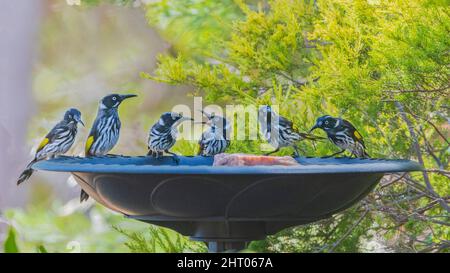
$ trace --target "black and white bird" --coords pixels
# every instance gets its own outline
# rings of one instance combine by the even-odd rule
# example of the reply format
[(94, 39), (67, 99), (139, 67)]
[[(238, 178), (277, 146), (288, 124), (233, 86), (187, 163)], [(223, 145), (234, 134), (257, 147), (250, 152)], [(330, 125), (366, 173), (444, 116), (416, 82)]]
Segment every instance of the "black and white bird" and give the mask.
[(299, 157), (299, 151), (297, 143), (305, 139), (312, 140), (320, 140), (324, 138), (307, 133), (303, 133), (294, 128), (292, 121), (289, 120), (284, 117), (279, 115), (272, 110), (271, 106), (263, 106), (259, 108), (258, 118), (260, 125), (260, 130), (262, 134), (265, 138), (276, 150), (265, 154), (269, 155), (273, 153), (278, 152), (280, 148), (285, 147), (291, 147), (295, 149), (294, 157)]
[(226, 119), (213, 113), (209, 114), (203, 111), (200, 111), (207, 117), (208, 121), (205, 123), (210, 126), (208, 129), (203, 132), (201, 138), (199, 142), (199, 150), (198, 155), (205, 156), (213, 156), (220, 153), (224, 152), (230, 144), (230, 140), (227, 136), (230, 130), (230, 125)]
[(173, 160), (177, 163), (179, 162), (179, 158), (176, 154), (169, 151), (173, 146), (176, 142), (178, 131), (177, 127), (184, 121), (193, 119), (189, 117), (185, 117), (180, 113), (170, 112), (166, 112), (161, 115), (159, 120), (152, 126), (149, 132), (148, 145), (148, 155), (150, 155), (157, 158), (161, 158), (164, 152), (173, 156)]
[(72, 108), (65, 112), (64, 118), (52, 128), (52, 129), (41, 142), (36, 151), (34, 159), (29, 163), (18, 179), (17, 184), (18, 185), (29, 179), (33, 172), (32, 165), (38, 161), (64, 154), (70, 149), (74, 142), (77, 132), (77, 127), (78, 123), (84, 124), (81, 118), (81, 114), (79, 110)]
[(362, 136), (352, 124), (348, 121), (344, 119), (334, 117), (327, 115), (318, 118), (315, 125), (311, 128), (310, 132), (318, 128), (324, 130), (327, 134), (329, 140), (335, 145), (342, 149), (342, 150), (327, 157), (331, 157), (344, 152), (347, 150), (350, 151), (352, 156), (363, 158), (368, 158), (370, 157), (366, 151), (366, 148)]
[[(119, 118), (118, 109), (119, 105), (125, 100), (137, 96), (132, 94), (126, 95), (113, 94), (103, 97), (99, 104), (97, 116), (90, 131), (85, 147), (85, 156), (100, 156), (108, 154), (116, 144), (119, 138), (121, 123)], [(82, 202), (88, 199), (89, 195), (83, 190), (81, 190), (80, 201)]]

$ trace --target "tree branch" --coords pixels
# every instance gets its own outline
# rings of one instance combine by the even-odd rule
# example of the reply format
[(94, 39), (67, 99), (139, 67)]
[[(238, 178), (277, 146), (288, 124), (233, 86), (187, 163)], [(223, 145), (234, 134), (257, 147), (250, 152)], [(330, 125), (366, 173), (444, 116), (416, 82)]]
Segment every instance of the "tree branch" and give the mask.
[[(394, 103), (400, 114), (402, 118), (407, 125), (410, 135), (413, 140), (413, 148), (415, 151), (419, 164), (421, 164), (424, 168), (424, 162), (418, 141), (417, 135), (416, 134), (414, 130), (414, 127), (412, 123), (408, 118), (405, 111), (403, 106), (400, 102), (396, 101)], [(450, 208), (446, 202), (438, 195), (431, 184), (428, 174), (425, 170), (422, 173), (427, 188), (435, 197), (440, 199), (440, 201), (439, 201), (441, 205), (446, 211), (450, 213)]]
[(345, 240), (352, 232), (363, 220), (367, 215), (369, 213), (369, 209), (366, 209), (361, 216), (346, 232), (341, 238), (334, 243), (328, 251), (331, 252), (333, 252), (335, 248)]

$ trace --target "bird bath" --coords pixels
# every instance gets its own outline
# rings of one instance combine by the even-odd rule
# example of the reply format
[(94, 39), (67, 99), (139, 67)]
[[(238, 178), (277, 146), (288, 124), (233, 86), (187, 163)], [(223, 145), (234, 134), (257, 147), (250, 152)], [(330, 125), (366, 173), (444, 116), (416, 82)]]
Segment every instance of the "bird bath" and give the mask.
[(32, 169), (72, 173), (79, 185), (94, 199), (101, 204), (130, 218), (172, 229), (195, 240), (207, 242), (210, 252), (243, 249), (248, 241), (263, 239), (287, 227), (311, 223), (329, 217), (350, 207), (367, 195), (376, 185), (385, 173), (418, 171), (422, 168), (417, 162), (405, 160), (330, 158), (314, 158), (302, 157), (295, 159), (302, 165), (285, 167), (275, 166), (213, 166), (213, 157), (181, 157), (178, 167), (170, 157), (159, 159), (148, 157), (111, 156), (87, 158), (65, 156), (34, 164)]

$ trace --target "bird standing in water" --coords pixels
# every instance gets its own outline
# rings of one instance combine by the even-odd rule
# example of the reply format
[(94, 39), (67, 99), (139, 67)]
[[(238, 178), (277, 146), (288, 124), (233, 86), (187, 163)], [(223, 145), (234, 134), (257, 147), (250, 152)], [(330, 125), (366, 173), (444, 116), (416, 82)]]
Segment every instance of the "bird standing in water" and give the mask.
[(213, 156), (220, 153), (224, 152), (230, 144), (230, 140), (226, 137), (230, 129), (230, 125), (224, 117), (218, 116), (213, 113), (209, 114), (203, 111), (201, 111), (208, 119), (207, 124), (211, 127), (204, 131), (199, 142), (200, 147), (199, 150), (198, 155), (207, 156)]
[[(99, 104), (97, 116), (90, 131), (85, 147), (85, 156), (99, 156), (106, 155), (116, 144), (119, 138), (121, 123), (119, 118), (118, 109), (119, 105), (125, 100), (129, 98), (135, 97), (138, 95), (128, 95), (113, 94), (103, 97)], [(83, 190), (81, 190), (80, 201), (82, 202), (88, 199), (89, 195)]]
[(348, 121), (344, 119), (334, 117), (327, 115), (318, 118), (315, 125), (311, 128), (310, 132), (318, 128), (324, 130), (327, 134), (329, 140), (335, 145), (342, 149), (342, 150), (327, 157), (331, 157), (344, 152), (347, 150), (350, 151), (352, 156), (363, 158), (368, 158), (370, 157), (366, 151), (366, 148), (363, 139), (361, 135), (353, 125)]
[(77, 127), (78, 123), (84, 124), (82, 120), (80, 111), (74, 108), (71, 108), (65, 112), (64, 118), (52, 128), (52, 130), (47, 134), (38, 147), (34, 158), (27, 166), (18, 179), (17, 184), (18, 185), (29, 179), (33, 172), (32, 165), (38, 161), (64, 154), (70, 149), (74, 142), (77, 132)]
[(152, 126), (149, 132), (148, 145), (148, 150), (149, 150), (147, 155), (151, 155), (157, 158), (161, 158), (164, 152), (173, 156), (173, 160), (178, 164), (179, 160), (178, 156), (174, 153), (170, 152), (169, 150), (176, 142), (177, 137), (178, 133), (177, 126), (181, 124), (184, 121), (193, 119), (189, 117), (183, 117), (182, 113), (168, 112), (164, 112), (161, 116), (157, 123)]
[(278, 115), (272, 110), (271, 106), (262, 106), (259, 110), (258, 117), (261, 132), (266, 139), (275, 149), (275, 150), (264, 155), (269, 155), (273, 153), (278, 152), (280, 148), (285, 147), (292, 147), (295, 151), (293, 156), (298, 158), (299, 154), (299, 150), (297, 146), (297, 142), (305, 139), (312, 140), (320, 140), (324, 138), (306, 133), (302, 133), (295, 129), (292, 122), (284, 117)]

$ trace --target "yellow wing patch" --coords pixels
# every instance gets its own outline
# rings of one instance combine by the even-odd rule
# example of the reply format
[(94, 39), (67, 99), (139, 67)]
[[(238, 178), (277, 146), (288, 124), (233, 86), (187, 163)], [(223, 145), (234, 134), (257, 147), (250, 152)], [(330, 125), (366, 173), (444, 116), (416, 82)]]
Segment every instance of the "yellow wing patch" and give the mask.
[(94, 141), (94, 136), (89, 136), (86, 142), (85, 150), (85, 154), (88, 155), (89, 153), (89, 151)]
[(355, 137), (359, 140), (363, 139), (362, 138), (361, 134), (357, 131), (354, 132)]
[(44, 138), (39, 145), (37, 149), (37, 152), (41, 151), (49, 142), (49, 138)]

